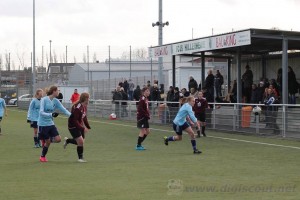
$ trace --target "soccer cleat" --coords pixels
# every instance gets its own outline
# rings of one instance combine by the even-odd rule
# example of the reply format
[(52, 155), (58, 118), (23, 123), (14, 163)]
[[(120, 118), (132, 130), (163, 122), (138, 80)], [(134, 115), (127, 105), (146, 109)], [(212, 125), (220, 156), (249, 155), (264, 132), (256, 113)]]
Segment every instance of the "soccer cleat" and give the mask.
[(196, 149), (196, 151), (195, 149), (193, 153), (196, 154), (201, 154), (202, 152), (200, 150)]
[(40, 160), (40, 162), (47, 162), (49, 161), (45, 158), (47, 157), (42, 157), (41, 155)]
[(168, 137), (166, 136), (164, 136), (163, 140), (164, 138), (164, 144), (167, 145), (168, 145)]
[(40, 148), (39, 144), (37, 142), (34, 146), (34, 148)]
[(65, 137), (64, 140), (63, 148), (66, 149), (68, 142), (67, 144), (67, 139), (69, 138)]
[(138, 144), (135, 149), (138, 150), (144, 150), (146, 149), (142, 146), (138, 146)]
[(78, 159), (78, 162), (81, 163), (86, 163), (87, 161), (83, 159)]

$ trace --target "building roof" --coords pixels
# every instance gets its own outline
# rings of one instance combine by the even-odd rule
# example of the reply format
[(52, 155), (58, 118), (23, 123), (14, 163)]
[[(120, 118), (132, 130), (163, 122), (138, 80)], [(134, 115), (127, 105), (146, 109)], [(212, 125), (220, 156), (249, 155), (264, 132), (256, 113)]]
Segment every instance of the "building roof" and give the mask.
[[(230, 56), (235, 55), (238, 49), (240, 49), (243, 55), (251, 54), (258, 55), (273, 53), (282, 51), (282, 44), (283, 39), (288, 39), (288, 50), (300, 50), (300, 32), (279, 30), (267, 29), (259, 29), (251, 28), (248, 29), (206, 37), (183, 41), (178, 42), (149, 48), (150, 54), (153, 58), (161, 56), (180, 55), (199, 55), (200, 52), (211, 52), (212, 54), (208, 56)], [(181, 51), (180, 46), (184, 49)]]
[[(109, 64), (109, 62), (95, 63), (77, 63), (76, 65), (81, 67), (83, 70), (88, 71), (100, 72), (102, 71), (106, 72), (109, 71), (109, 65), (110, 67), (110, 71), (129, 71), (130, 69), (130, 62), (128, 61), (114, 61)], [(151, 62), (149, 61), (132, 61), (131, 66), (131, 70), (140, 71), (145, 71), (150, 70), (151, 66)], [(157, 61), (153, 61), (152, 64), (152, 69), (157, 71), (158, 65)]]

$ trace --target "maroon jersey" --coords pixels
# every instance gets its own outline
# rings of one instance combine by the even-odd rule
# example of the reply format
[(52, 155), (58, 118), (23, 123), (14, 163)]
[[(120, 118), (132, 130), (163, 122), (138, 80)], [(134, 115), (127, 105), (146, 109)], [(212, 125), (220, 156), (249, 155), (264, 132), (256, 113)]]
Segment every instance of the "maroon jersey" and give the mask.
[(208, 108), (208, 104), (206, 98), (201, 98), (203, 99), (196, 98), (195, 101), (195, 103), (193, 107), (193, 112), (194, 110), (195, 114), (197, 113), (201, 113), (205, 112), (205, 109)]
[(84, 106), (80, 103), (73, 105), (71, 111), (71, 115), (68, 120), (68, 128), (71, 129), (75, 128), (81, 131), (84, 131), (84, 127), (90, 129), (90, 127), (87, 119), (86, 110), (86, 106)]
[(142, 95), (138, 103), (137, 112), (137, 120), (140, 120), (144, 118), (149, 119), (150, 119), (150, 115), (149, 110), (148, 100), (147, 97), (143, 96)]

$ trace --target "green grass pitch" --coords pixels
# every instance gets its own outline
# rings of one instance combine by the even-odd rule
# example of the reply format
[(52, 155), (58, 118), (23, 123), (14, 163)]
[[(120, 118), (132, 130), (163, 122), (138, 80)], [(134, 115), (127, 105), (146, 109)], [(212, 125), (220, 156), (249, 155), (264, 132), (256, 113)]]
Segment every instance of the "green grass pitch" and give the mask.
[[(8, 117), (2, 120), (2, 134), (0, 138), (0, 200), (18, 199), (27, 200), (65, 200), (69, 199), (84, 200), (114, 199), (131, 200), (145, 199), (154, 200), (183, 199), (242, 200), (266, 199), (275, 200), (300, 199), (300, 141), (285, 140), (232, 134), (210, 131), (206, 131), (209, 137), (197, 139), (198, 148), (204, 152), (199, 155), (193, 155), (189, 138), (185, 134), (181, 142), (170, 142), (169, 146), (165, 146), (162, 139), (164, 135), (173, 135), (171, 127), (150, 125), (152, 129), (151, 134), (143, 144), (148, 150), (139, 152), (134, 149), (137, 139), (138, 131), (134, 123), (115, 120), (114, 121), (90, 118), (91, 130), (86, 137), (84, 153), (87, 163), (77, 163), (76, 147), (70, 144), (64, 151), (61, 143), (51, 145), (47, 156), (49, 163), (39, 163), (39, 157), (42, 150), (33, 148), (32, 130), (26, 122), (26, 111), (10, 108)], [(54, 120), (62, 138), (66, 136), (70, 137), (67, 127), (67, 118), (60, 116)]]

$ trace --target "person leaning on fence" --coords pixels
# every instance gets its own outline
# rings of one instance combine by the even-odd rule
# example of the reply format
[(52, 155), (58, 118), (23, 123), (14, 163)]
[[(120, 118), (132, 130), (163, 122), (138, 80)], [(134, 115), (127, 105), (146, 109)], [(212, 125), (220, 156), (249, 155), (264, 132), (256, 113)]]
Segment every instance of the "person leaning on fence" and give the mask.
[(135, 86), (132, 80), (132, 79), (127, 80), (129, 81), (128, 84), (129, 85), (128, 92), (128, 97), (131, 102), (133, 99), (134, 88)]
[(279, 103), (278, 98), (274, 93), (274, 90), (268, 87), (266, 96), (264, 100), (264, 104), (266, 105), (266, 113), (265, 111), (266, 119), (266, 128), (270, 128), (275, 130), (274, 131), (278, 130), (279, 128), (276, 122), (277, 114), (278, 110), (278, 106), (274, 105)]
[(115, 113), (119, 118), (120, 116), (120, 102), (123, 98), (123, 96), (120, 89), (121, 87), (119, 86), (118, 85), (113, 93), (113, 102), (115, 105)]
[(128, 116), (127, 107), (128, 96), (124, 89), (125, 88), (120, 88), (120, 89), (122, 96), (121, 108), (122, 107), (121, 113), (121, 117), (126, 117)]

